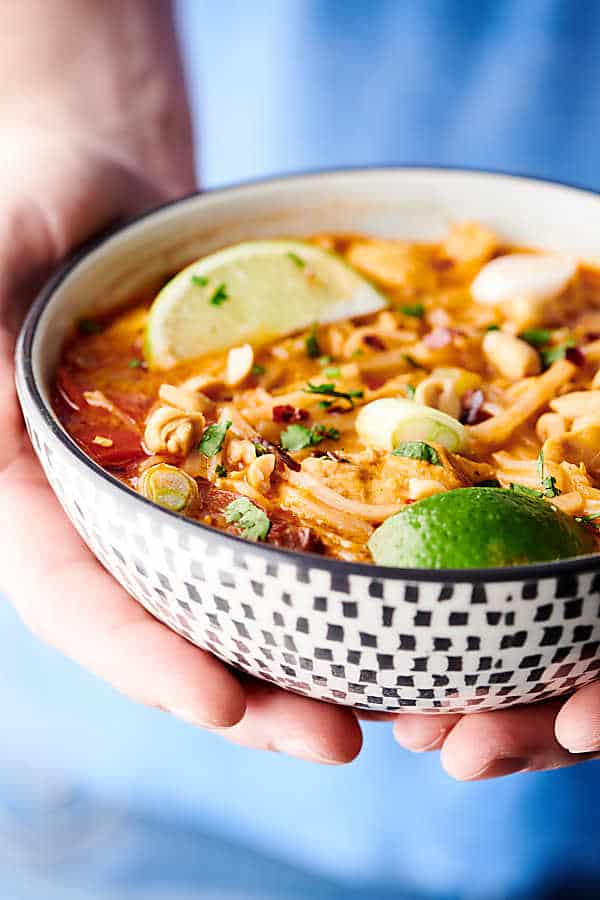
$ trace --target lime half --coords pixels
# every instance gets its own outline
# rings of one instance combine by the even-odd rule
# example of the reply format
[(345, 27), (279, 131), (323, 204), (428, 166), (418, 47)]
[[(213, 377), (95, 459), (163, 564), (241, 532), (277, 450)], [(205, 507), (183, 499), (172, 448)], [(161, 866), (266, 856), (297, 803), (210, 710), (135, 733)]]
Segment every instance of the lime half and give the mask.
[(375, 562), (384, 565), (405, 567), (442, 568), (479, 568), (514, 565), (568, 558), (594, 552), (596, 548), (594, 539), (587, 529), (543, 500), (504, 489), (471, 487), (454, 490), (429, 497), (411, 505), (385, 521), (369, 539), (369, 548)]
[(316, 323), (327, 323), (350, 317), (369, 314), (387, 306), (387, 299), (337, 255), (314, 245), (300, 241), (270, 240), (237, 244), (192, 263), (167, 283), (157, 296), (150, 310), (145, 339), (145, 356), (152, 369), (165, 369), (183, 360), (194, 358), (243, 343), (261, 344)]

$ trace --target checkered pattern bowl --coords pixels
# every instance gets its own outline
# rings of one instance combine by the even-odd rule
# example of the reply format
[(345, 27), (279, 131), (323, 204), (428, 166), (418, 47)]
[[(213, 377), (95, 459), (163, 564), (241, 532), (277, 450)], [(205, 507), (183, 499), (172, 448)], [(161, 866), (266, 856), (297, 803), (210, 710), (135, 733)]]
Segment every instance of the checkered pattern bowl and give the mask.
[(63, 430), (50, 409), (50, 388), (63, 340), (76, 320), (116, 305), (200, 255), (241, 239), (304, 234), (324, 230), (355, 231), (431, 240), (443, 235), (453, 220), (470, 218), (485, 221), (511, 241), (592, 256), (599, 251), (600, 201), (594, 194), (545, 182), (486, 173), (419, 169), (389, 169), (317, 174), (253, 184), (183, 199), (137, 220), (85, 252), (49, 284), (27, 318), (16, 354), (18, 391), (31, 440), (47, 476), (67, 515), (97, 558), (150, 613), (187, 639), (251, 674), (296, 692), (362, 709), (429, 712), (489, 709), (545, 699), (591, 681), (600, 671), (600, 559), (596, 556), (555, 563), (502, 569), (449, 571), (403, 570), (343, 562), (254, 544), (184, 519), (155, 506), (122, 485), (88, 459)]

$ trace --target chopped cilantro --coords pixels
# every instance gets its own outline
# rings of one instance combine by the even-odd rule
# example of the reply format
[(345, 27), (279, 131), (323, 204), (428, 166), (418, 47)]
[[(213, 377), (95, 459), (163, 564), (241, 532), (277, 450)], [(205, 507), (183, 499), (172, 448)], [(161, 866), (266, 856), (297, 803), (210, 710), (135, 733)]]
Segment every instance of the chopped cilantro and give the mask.
[(318, 358), (321, 352), (318, 341), (317, 334), (317, 326), (315, 322), (305, 340), (305, 348), (307, 356), (314, 359)]
[(582, 524), (590, 525), (595, 528), (600, 528), (600, 524), (595, 521), (596, 519), (600, 518), (600, 512), (590, 514), (581, 516), (574, 517), (576, 521)]
[(406, 384), (406, 394), (409, 400), (410, 399), (414, 399), (416, 391), (416, 388), (411, 384)]
[(199, 287), (204, 287), (209, 283), (209, 279), (207, 277), (196, 275), (191, 275), (191, 282), (195, 285)]
[(327, 366), (333, 362), (333, 358), (329, 355), (324, 355), (319, 358), (319, 363), (323, 368), (323, 366)]
[(292, 451), (300, 450), (310, 446), (314, 446), (326, 439), (335, 440), (339, 440), (340, 434), (336, 429), (320, 425), (316, 425), (310, 429), (302, 425), (294, 424), (288, 426), (286, 430), (281, 433), (280, 439), (281, 445), (284, 449)]
[(323, 372), (324, 376), (328, 378), (335, 378), (341, 376), (341, 371), (339, 367), (327, 367)]
[(221, 283), (215, 290), (209, 300), (210, 305), (221, 306), (229, 297), (225, 284)]
[(328, 409), (333, 405), (333, 401), (332, 401), (323, 400), (319, 401), (318, 406), (323, 409)]
[(557, 361), (564, 358), (568, 350), (576, 346), (576, 343), (574, 339), (570, 338), (560, 345), (550, 347), (540, 350), (540, 356), (545, 367), (548, 367)]
[(294, 264), (299, 268), (304, 268), (306, 264), (304, 260), (300, 256), (294, 252), (291, 251), (286, 254)]
[(133, 358), (128, 362), (128, 366), (131, 370), (132, 369), (138, 368), (142, 366), (142, 360), (141, 360), (137, 358)]
[(259, 376), (265, 374), (266, 370), (267, 369), (263, 366), (259, 364), (256, 364), (252, 366), (251, 374), (255, 376)]
[(397, 310), (404, 315), (411, 317), (420, 318), (424, 315), (425, 310), (424, 305), (420, 303), (417, 303), (413, 305), (402, 305), (397, 307)]
[(228, 472), (227, 471), (226, 467), (222, 464), (218, 464), (216, 467), (216, 473), (218, 477), (227, 477)]
[(253, 444), (257, 458), (258, 457), (262, 456), (270, 452), (270, 451), (257, 441), (256, 440)]
[(265, 512), (253, 503), (248, 498), (242, 497), (231, 502), (224, 510), (225, 519), (229, 523), (235, 523), (242, 532), (244, 537), (257, 541), (266, 539), (271, 525), (270, 521)]
[(498, 324), (492, 323), (485, 327), (486, 332), (496, 331), (500, 331), (500, 327)]
[(97, 334), (103, 330), (102, 324), (95, 320), (90, 318), (83, 318), (78, 323), (78, 329), (81, 334), (88, 335)]
[(399, 445), (392, 453), (392, 455), (424, 461), (434, 465), (442, 465), (437, 451), (432, 446), (425, 442), (421, 441), (402, 441)]
[(555, 497), (561, 494), (561, 490), (557, 488), (556, 483), (556, 478), (553, 476), (545, 476), (542, 480), (542, 496), (549, 498)]
[(211, 457), (215, 455), (220, 451), (227, 432), (231, 425), (231, 420), (223, 423), (218, 423), (208, 426), (205, 430), (197, 449), (207, 457)]
[(478, 487), (501, 488), (501, 483), (496, 479), (488, 479), (490, 480), (485, 480), (477, 482), (476, 486)]
[(306, 393), (321, 394), (331, 397), (339, 398), (347, 400), (352, 408), (354, 408), (354, 399), (363, 397), (365, 393), (361, 390), (354, 390), (346, 392), (336, 390), (334, 382), (315, 385), (309, 382), (305, 390)]
[(401, 358), (408, 364), (414, 368), (421, 368), (420, 364), (410, 355), (405, 353), (401, 353)]
[(353, 358), (357, 358), (363, 356), (364, 354), (364, 350), (360, 348), (357, 348), (351, 355)]
[(552, 331), (547, 329), (527, 329), (520, 333), (518, 337), (535, 347), (541, 347), (549, 343), (552, 337)]

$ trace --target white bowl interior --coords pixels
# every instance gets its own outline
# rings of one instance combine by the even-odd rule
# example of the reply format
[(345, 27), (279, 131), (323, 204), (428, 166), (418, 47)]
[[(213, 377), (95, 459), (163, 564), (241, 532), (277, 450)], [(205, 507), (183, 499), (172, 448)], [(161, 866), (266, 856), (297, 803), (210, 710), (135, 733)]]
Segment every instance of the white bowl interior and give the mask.
[(473, 219), (486, 223), (506, 239), (519, 244), (572, 253), (600, 263), (600, 199), (595, 194), (547, 182), (488, 173), (421, 169), (382, 169), (308, 175), (253, 184), (204, 195), (195, 196), (165, 208), (133, 224), (108, 239), (76, 265), (58, 287), (40, 318), (33, 347), (34, 374), (48, 407), (50, 386), (65, 337), (78, 319), (121, 304), (195, 258), (231, 243), (250, 238), (309, 235), (319, 231), (361, 232), (410, 239), (434, 240), (443, 236), (452, 222)]

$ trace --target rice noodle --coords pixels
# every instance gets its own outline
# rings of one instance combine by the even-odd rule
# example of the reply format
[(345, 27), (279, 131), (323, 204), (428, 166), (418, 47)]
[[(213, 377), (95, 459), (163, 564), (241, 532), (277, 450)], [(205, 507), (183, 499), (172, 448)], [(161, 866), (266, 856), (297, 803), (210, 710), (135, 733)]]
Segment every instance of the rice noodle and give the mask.
[(350, 499), (324, 485), (320, 480), (303, 472), (287, 472), (285, 478), (293, 485), (305, 490), (328, 506), (353, 516), (357, 516), (365, 521), (379, 523), (398, 512), (404, 504), (369, 504)]

